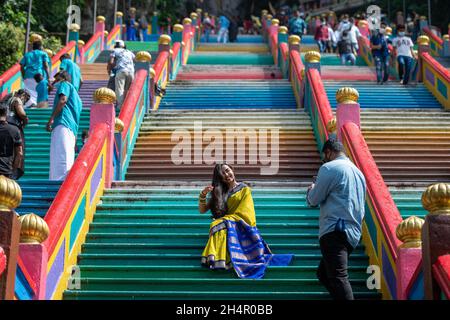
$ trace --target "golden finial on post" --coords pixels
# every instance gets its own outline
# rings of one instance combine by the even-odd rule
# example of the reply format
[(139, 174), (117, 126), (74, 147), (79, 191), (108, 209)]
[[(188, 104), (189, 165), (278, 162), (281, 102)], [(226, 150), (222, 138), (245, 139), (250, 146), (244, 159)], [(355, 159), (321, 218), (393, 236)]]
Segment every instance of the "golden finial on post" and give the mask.
[(116, 117), (115, 120), (115, 131), (116, 133), (121, 132), (122, 132), (124, 128), (124, 124), (122, 120)]
[(154, 79), (156, 75), (156, 73), (154, 69), (152, 68), (150, 68), (150, 75), (152, 79)]
[(164, 34), (160, 36), (158, 40), (158, 44), (163, 45), (170, 45), (170, 44), (172, 40), (170, 36), (165, 34)]
[(317, 51), (307, 51), (305, 55), (305, 61), (309, 63), (320, 63), (321, 59), (321, 54)]
[(444, 183), (440, 183), (429, 186), (426, 190), (422, 195), (422, 204), (424, 208), (432, 215), (450, 215), (450, 184)]
[(349, 87), (343, 87), (336, 92), (336, 99), (339, 105), (340, 104), (357, 104), (358, 102), (359, 97), (359, 93), (356, 89)]
[(423, 223), (424, 225), (424, 220), (416, 216), (411, 216), (404, 220), (397, 226), (396, 230), (396, 234), (398, 239), (404, 243), (399, 248), (420, 248), (422, 244), (421, 237), (422, 229)]
[(44, 53), (45, 51), (47, 55), (51, 58), (55, 55), (54, 54), (52, 50), (48, 49), (44, 49)]
[(196, 11), (197, 15), (200, 16), (202, 12), (202, 9), (201, 8), (197, 8)]
[(271, 21), (271, 25), (274, 26), (278, 26), (280, 22), (279, 19), (272, 19)]
[(105, 30), (104, 33), (104, 37), (108, 37), (109, 33), (109, 32)]
[(266, 17), (266, 19), (271, 21), (273, 18), (274, 17), (270, 14), (269, 13)]
[(445, 41), (449, 41), (450, 39), (450, 35), (449, 34), (445, 34), (444, 36), (443, 34), (443, 40)]
[(106, 20), (104, 16), (99, 15), (99, 16), (96, 17), (96, 22), (99, 23), (104, 23)]
[(123, 13), (121, 11), (117, 11), (116, 13), (116, 17), (123, 17)]
[(262, 13), (262, 17), (264, 17), (268, 15), (268, 10), (264, 9), (260, 12)]
[(284, 26), (281, 26), (280, 28), (279, 26), (278, 33), (283, 34), (287, 34), (288, 32), (288, 28)]
[(334, 117), (330, 120), (329, 120), (326, 126), (328, 133), (334, 133), (336, 130), (337, 124), (336, 117)]
[(192, 24), (192, 19), (188, 18), (184, 18), (183, 21), (183, 25)]
[(136, 12), (136, 8), (134, 7), (130, 7), (129, 11), (132, 13), (135, 13)]
[(20, 205), (22, 198), (22, 192), (20, 187), (15, 181), (4, 176), (0, 174), (0, 210), (12, 210), (16, 208)]
[(44, 242), (48, 238), (49, 234), (49, 228), (45, 220), (33, 213), (32, 213), (21, 216), (19, 219), (21, 223), (20, 239), (20, 243), (40, 244)]
[(136, 55), (136, 61), (141, 62), (151, 62), (152, 58), (150, 53), (146, 51), (139, 51)]
[(429, 37), (425, 35), (422, 35), (418, 37), (417, 42), (420, 45), (425, 46), (429, 46), (430, 42), (430, 38)]
[(80, 26), (78, 24), (74, 23), (72, 25), (71, 23), (69, 30), (73, 32), (78, 32), (80, 30)]
[(427, 17), (425, 16), (420, 16), (420, 20), (422, 21), (426, 21), (427, 19)]
[(173, 31), (176, 32), (182, 32), (184, 30), (184, 26), (180, 24), (175, 24), (173, 27)]
[(292, 45), (299, 45), (301, 41), (301, 38), (297, 35), (290, 35), (288, 39), (288, 43)]
[(114, 91), (108, 88), (104, 87), (103, 87), (96, 90), (95, 91), (93, 95), (93, 99), (95, 103), (105, 104), (109, 104), (117, 102), (116, 101), (116, 96)]
[(390, 27), (386, 27), (386, 35), (390, 36), (391, 34), (392, 36), (392, 28)]
[(78, 46), (84, 46), (85, 44), (86, 43), (82, 40), (78, 40)]
[(198, 17), (197, 13), (193, 12), (190, 14), (190, 18), (193, 20), (197, 19)]

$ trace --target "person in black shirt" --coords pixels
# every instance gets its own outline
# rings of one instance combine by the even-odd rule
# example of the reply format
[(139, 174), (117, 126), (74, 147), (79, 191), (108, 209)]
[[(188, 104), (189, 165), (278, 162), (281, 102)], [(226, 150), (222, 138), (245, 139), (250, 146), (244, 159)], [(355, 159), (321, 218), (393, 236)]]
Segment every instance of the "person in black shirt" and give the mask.
[(19, 130), (17, 126), (12, 125), (7, 122), (7, 109), (4, 105), (0, 105), (0, 175), (3, 175), (11, 179), (17, 179), (17, 172), (21, 162), (23, 156), (21, 135)]

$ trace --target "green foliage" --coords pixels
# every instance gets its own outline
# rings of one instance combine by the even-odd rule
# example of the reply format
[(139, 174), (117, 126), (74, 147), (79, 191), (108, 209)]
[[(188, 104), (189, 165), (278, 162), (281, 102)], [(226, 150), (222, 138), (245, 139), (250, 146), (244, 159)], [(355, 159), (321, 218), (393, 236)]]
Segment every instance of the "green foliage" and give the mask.
[(44, 36), (43, 39), (43, 46), (45, 49), (49, 49), (56, 53), (60, 50), (61, 50), (63, 46), (61, 42), (61, 39), (53, 36)]
[(0, 74), (4, 73), (8, 69), (16, 63), (18, 62), (22, 55), (23, 48), (24, 42), (24, 34), (23, 29), (15, 26), (11, 23), (0, 22), (0, 43), (2, 44), (0, 47)]

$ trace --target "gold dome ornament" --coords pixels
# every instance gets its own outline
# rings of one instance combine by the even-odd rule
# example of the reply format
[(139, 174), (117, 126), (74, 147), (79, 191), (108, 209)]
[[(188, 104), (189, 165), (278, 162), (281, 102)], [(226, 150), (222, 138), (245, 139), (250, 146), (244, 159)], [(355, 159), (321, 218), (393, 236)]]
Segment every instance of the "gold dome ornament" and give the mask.
[(116, 96), (114, 91), (108, 88), (104, 87), (103, 87), (96, 90), (95, 91), (93, 95), (93, 99), (95, 103), (105, 104), (109, 104), (117, 102), (116, 101)]
[(105, 30), (104, 33), (104, 37), (108, 37), (109, 33), (109, 32)]
[(309, 63), (320, 63), (321, 59), (321, 54), (317, 51), (308, 51), (305, 55), (305, 61)]
[(136, 12), (136, 8), (134, 7), (130, 7), (129, 11), (133, 13)]
[(21, 223), (20, 239), (20, 243), (40, 244), (44, 242), (48, 238), (49, 234), (49, 228), (45, 220), (33, 213), (32, 213), (21, 216), (19, 219)]
[(123, 17), (123, 13), (121, 11), (117, 11), (116, 13), (116, 17)]
[(99, 15), (99, 16), (96, 17), (96, 22), (99, 23), (104, 23), (106, 20), (104, 16)]
[(269, 11), (265, 9), (261, 11), (262, 15), (262, 17), (263, 17), (267, 16), (268, 12)]
[(343, 87), (336, 92), (336, 99), (339, 105), (340, 104), (357, 104), (359, 97), (359, 93), (356, 89), (349, 87)]
[(280, 28), (279, 26), (278, 33), (283, 34), (287, 34), (288, 32), (288, 28), (284, 26), (281, 26)]
[(175, 24), (173, 27), (173, 32), (182, 32), (184, 30), (184, 26), (180, 24)]
[(45, 51), (47, 55), (51, 58), (55, 55), (54, 54), (52, 50), (48, 49), (44, 49), (44, 53)]
[(424, 220), (416, 216), (410, 216), (399, 224), (396, 229), (396, 234), (398, 239), (404, 243), (399, 248), (420, 248), (422, 244), (421, 237), (422, 229), (424, 222)]
[(74, 23), (72, 25), (71, 23), (69, 30), (73, 32), (78, 32), (80, 30), (80, 26), (78, 24)]
[(271, 25), (274, 26), (278, 26), (280, 22), (279, 19), (272, 19), (271, 21)]
[(139, 51), (136, 55), (136, 61), (141, 62), (151, 62), (152, 58), (150, 53), (146, 51)]
[(192, 19), (188, 18), (184, 18), (183, 21), (183, 25), (192, 24)]
[(82, 40), (78, 40), (78, 46), (84, 46), (85, 44), (86, 43)]
[(386, 35), (392, 35), (392, 28), (390, 27), (386, 27)]
[(422, 204), (424, 208), (432, 215), (450, 215), (450, 184), (443, 183), (440, 183), (429, 186), (426, 190), (422, 195)]
[(15, 181), (4, 176), (0, 174), (0, 210), (7, 210), (9, 211), (16, 208), (20, 205), (22, 198), (22, 192), (20, 187)]
[(156, 73), (154, 69), (152, 68), (150, 68), (150, 75), (152, 79), (154, 79), (156, 75)]
[(197, 13), (193, 12), (190, 14), (190, 18), (193, 20), (197, 19), (198, 17)]
[(295, 35), (290, 35), (292, 36), (289, 36), (288, 40), (289, 44), (294, 45), (299, 45), (301, 41), (301, 38), (299, 36)]
[(444, 36), (443, 34), (443, 40), (445, 41), (449, 41), (450, 39), (450, 35), (449, 34), (445, 34)]
[(119, 118), (115, 118), (115, 131), (116, 133), (121, 132), (122, 132), (124, 128), (124, 124), (122, 120)]
[(168, 35), (164, 34), (160, 36), (158, 40), (158, 44), (163, 45), (170, 45), (171, 41), (171, 37)]
[(330, 120), (329, 120), (326, 126), (328, 132), (331, 133), (335, 132), (337, 127), (336, 117), (334, 117)]
[(273, 16), (270, 14), (269, 13), (266, 17), (267, 20), (272, 20)]
[(417, 42), (420, 45), (425, 46), (429, 46), (430, 42), (430, 41), (429, 37), (425, 35), (422, 35), (418, 37)]

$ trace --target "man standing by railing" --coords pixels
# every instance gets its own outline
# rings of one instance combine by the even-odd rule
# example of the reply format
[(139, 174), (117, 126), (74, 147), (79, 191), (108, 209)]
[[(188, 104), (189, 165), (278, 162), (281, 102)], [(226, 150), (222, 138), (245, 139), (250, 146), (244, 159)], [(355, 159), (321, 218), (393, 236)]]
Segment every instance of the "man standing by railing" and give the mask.
[(117, 40), (115, 46), (114, 50), (110, 57), (107, 68), (109, 74), (113, 69), (115, 73), (115, 91), (117, 99), (117, 108), (120, 109), (133, 80), (135, 71), (134, 66), (134, 61), (135, 57), (134, 53), (126, 49), (125, 43), (121, 40)]
[(306, 198), (309, 205), (314, 206), (320, 205), (319, 230), (319, 238), (322, 257), (317, 273), (318, 278), (330, 293), (334, 300), (354, 300), (353, 293), (348, 277), (348, 257), (360, 241), (365, 207), (366, 182), (363, 173), (345, 156), (343, 144), (331, 139), (325, 142), (322, 150), (325, 164), (320, 169), (316, 181), (309, 187)]

